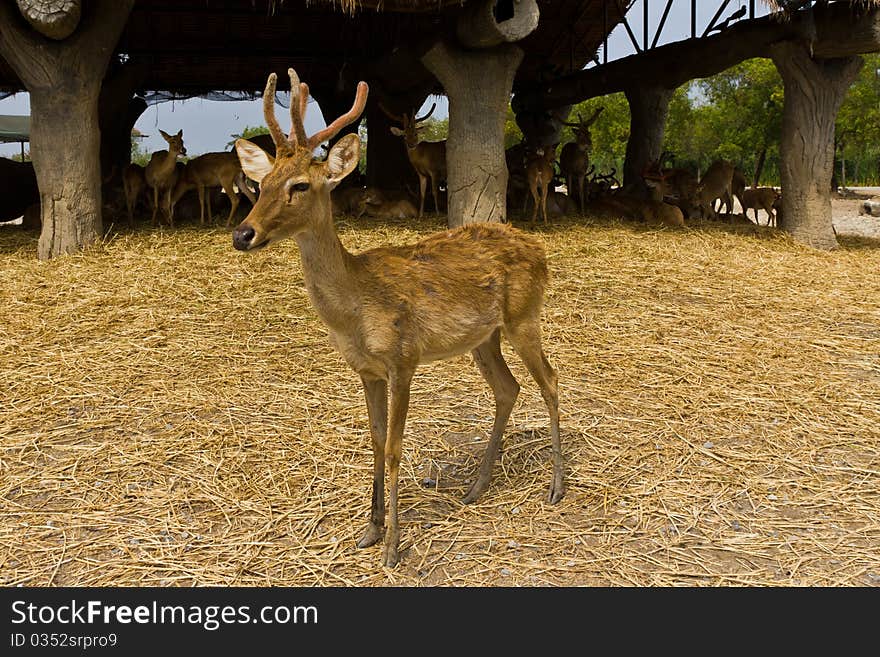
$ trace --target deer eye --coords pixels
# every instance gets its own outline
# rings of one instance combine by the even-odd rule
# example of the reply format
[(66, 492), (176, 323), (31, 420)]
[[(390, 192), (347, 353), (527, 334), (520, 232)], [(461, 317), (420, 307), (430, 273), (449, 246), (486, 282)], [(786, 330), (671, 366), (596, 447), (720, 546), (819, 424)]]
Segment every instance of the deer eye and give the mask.
[(294, 193), (307, 191), (310, 187), (310, 184), (307, 182), (303, 182), (293, 183), (289, 182), (286, 184), (286, 188), (288, 199), (288, 203), (292, 202), (293, 197)]

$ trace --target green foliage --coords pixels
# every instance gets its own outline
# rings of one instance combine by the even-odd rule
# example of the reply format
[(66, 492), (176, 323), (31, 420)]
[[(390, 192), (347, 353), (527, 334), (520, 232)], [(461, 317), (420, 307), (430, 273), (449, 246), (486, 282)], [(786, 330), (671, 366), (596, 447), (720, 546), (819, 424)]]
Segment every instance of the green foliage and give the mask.
[(772, 177), (778, 169), (778, 146), (781, 130), (783, 99), (783, 83), (771, 60), (753, 58), (712, 77), (698, 80), (677, 90), (670, 108), (665, 149), (676, 154), (676, 164), (688, 163), (702, 171), (714, 160), (721, 158), (731, 161), (742, 169), (748, 179), (752, 178), (760, 151), (768, 149), (764, 173)]
[(232, 139), (226, 144), (227, 149), (231, 148), (237, 139), (242, 138), (246, 139), (261, 134), (269, 134), (268, 128), (264, 126), (246, 126), (241, 133), (234, 133), (231, 135)]
[(149, 161), (152, 154), (144, 149), (139, 139), (132, 137), (131, 140), (131, 162), (145, 166)]
[[(835, 135), (837, 156), (846, 160), (846, 180), (841, 180), (841, 184), (865, 183), (875, 185), (880, 181), (878, 169), (880, 165), (880, 54), (873, 53), (864, 56), (864, 64), (856, 80), (850, 89), (837, 116)], [(836, 168), (839, 177), (841, 173), (841, 167), (839, 162)]]

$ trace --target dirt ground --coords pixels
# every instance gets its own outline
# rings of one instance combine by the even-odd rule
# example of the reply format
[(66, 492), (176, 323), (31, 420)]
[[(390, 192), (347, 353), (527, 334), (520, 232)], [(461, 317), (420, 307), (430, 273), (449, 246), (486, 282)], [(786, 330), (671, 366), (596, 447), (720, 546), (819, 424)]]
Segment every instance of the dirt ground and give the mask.
[(880, 187), (855, 187), (848, 189), (846, 194), (838, 196), (832, 199), (833, 224), (838, 234), (843, 234), (876, 239), (880, 239), (880, 217), (876, 217), (865, 214), (860, 214), (860, 208), (865, 200), (880, 201)]

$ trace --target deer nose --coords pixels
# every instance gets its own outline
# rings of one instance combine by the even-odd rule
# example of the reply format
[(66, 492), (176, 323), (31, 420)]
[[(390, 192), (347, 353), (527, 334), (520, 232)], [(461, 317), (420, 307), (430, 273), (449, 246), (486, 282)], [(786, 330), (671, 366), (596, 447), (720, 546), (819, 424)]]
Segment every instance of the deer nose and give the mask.
[(256, 233), (254, 229), (249, 226), (243, 226), (235, 229), (233, 233), (233, 245), (235, 249), (244, 251), (249, 249)]

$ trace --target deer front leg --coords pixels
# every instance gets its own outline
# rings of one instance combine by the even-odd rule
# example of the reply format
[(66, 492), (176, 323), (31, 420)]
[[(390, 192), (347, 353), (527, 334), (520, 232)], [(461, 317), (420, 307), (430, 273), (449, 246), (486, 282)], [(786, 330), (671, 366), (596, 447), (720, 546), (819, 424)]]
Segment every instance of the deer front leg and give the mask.
[(421, 220), (423, 216), (424, 210), (424, 206), (426, 194), (427, 181), (427, 177), (419, 173), (420, 193), (420, 203), (419, 214), (418, 218)]
[(393, 373), (390, 380), (390, 407), (388, 433), (385, 445), (385, 461), (389, 483), (389, 520), (384, 543), (383, 566), (395, 567), (399, 561), (398, 478), (402, 449), (402, 439), (408, 408), (412, 370), (400, 370)]
[(373, 545), (381, 538), (384, 527), (385, 513), (384, 485), (385, 467), (385, 444), (387, 436), (388, 404), (387, 399), (387, 383), (383, 380), (369, 380), (361, 376), (365, 395), (370, 425), (374, 461), (372, 503), (369, 523), (364, 534), (357, 544), (357, 548), (363, 548)]
[(152, 187), (153, 195), (153, 209), (151, 221), (153, 224), (158, 225), (157, 218), (157, 214), (159, 207), (159, 192), (158, 187)]
[(435, 213), (439, 215), (441, 211), (439, 204), (439, 184), (435, 176), (432, 174), (431, 176), (432, 194), (435, 205)]

